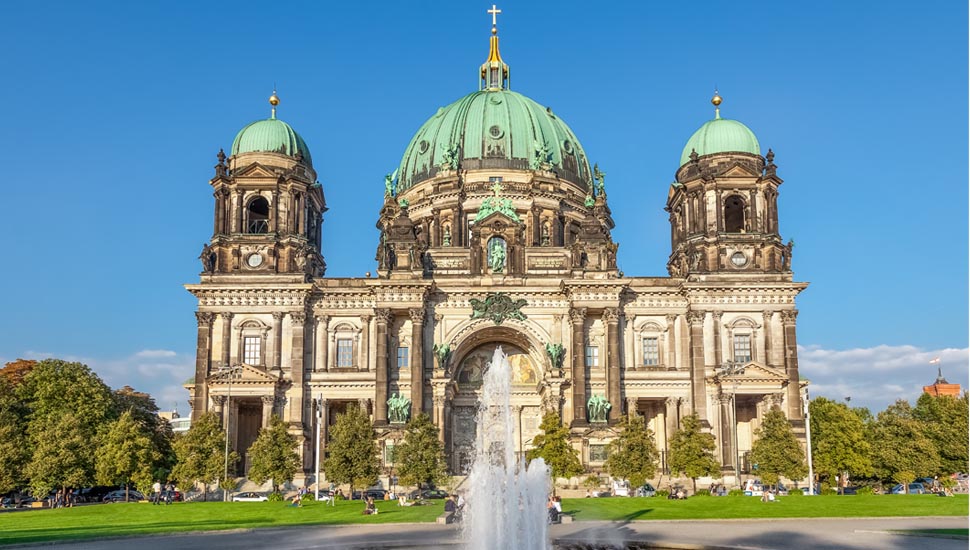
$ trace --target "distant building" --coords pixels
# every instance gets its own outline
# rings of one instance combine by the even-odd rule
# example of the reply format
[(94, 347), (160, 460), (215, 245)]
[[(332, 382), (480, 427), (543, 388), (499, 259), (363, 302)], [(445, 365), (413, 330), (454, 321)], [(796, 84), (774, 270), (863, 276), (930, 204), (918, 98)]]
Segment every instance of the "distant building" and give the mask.
[(170, 411), (172, 412), (162, 411), (158, 412), (159, 417), (169, 422), (174, 433), (180, 433), (187, 432), (191, 425), (191, 417), (181, 418), (177, 410)]
[(961, 387), (959, 384), (951, 384), (943, 377), (941, 369), (938, 369), (938, 376), (933, 385), (926, 386), (922, 387), (924, 392), (935, 397), (944, 396), (951, 396), (958, 397), (960, 393)]

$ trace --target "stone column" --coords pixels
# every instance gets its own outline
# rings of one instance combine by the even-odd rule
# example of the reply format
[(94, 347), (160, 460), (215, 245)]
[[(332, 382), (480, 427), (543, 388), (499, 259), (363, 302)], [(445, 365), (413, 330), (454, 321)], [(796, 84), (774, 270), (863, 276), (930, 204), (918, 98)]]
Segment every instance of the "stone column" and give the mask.
[(278, 233), (279, 225), (279, 219), (281, 210), (279, 206), (279, 192), (277, 188), (272, 191), (272, 201), (271, 210), (272, 224), (271, 229), (273, 233)]
[(361, 327), (360, 344), (358, 349), (360, 356), (358, 362), (358, 371), (368, 371), (369, 357), (369, 346), (370, 324), (372, 316), (368, 315), (360, 315)]
[(666, 317), (666, 329), (665, 333), (666, 337), (666, 357), (665, 361), (667, 370), (672, 370), (676, 369), (676, 349), (677, 342), (675, 334), (677, 319), (677, 315), (669, 314)]
[(432, 210), (432, 222), (431, 226), (432, 228), (429, 240), (430, 246), (435, 247), (440, 247), (442, 236), (441, 226), (440, 209), (434, 208)]
[(435, 395), (433, 398), (433, 404), (434, 408), (433, 415), (433, 423), (437, 426), (438, 430), (439, 441), (444, 444), (445, 427), (444, 416), (445, 397), (442, 395)]
[(573, 423), (585, 424), (587, 420), (585, 412), (586, 408), (586, 394), (585, 387), (586, 383), (585, 370), (585, 348), (584, 327), (586, 308), (575, 308), (570, 311), (570, 317), (573, 329), (572, 341), (573, 345), (572, 378)]
[(328, 350), (328, 341), (329, 343), (328, 333), (329, 315), (315, 315), (316, 324), (315, 331), (315, 365), (314, 370), (318, 372), (323, 372), (327, 370)]
[(605, 356), (608, 399), (611, 405), (608, 417), (610, 421), (619, 420), (622, 416), (621, 376), (620, 367), (619, 330), (618, 326), (619, 318), (618, 308), (606, 308), (603, 313), (603, 322), (607, 333), (606, 338), (607, 348)]
[(214, 405), (214, 411), (216, 415), (220, 417), (220, 423), (223, 429), (227, 428), (226, 427), (227, 416), (225, 413), (227, 408), (225, 407), (227, 400), (226, 396), (220, 395), (215, 395), (211, 398)]
[(542, 209), (537, 205), (533, 205), (531, 209), (532, 217), (532, 246), (536, 247), (541, 245), (541, 221), (540, 216)]
[(773, 312), (769, 310), (765, 310), (762, 314), (763, 315), (764, 335), (764, 360), (766, 365), (770, 367), (772, 366), (772, 343), (771, 339)]
[(423, 342), (425, 311), (422, 307), (408, 310), (412, 322), (411, 355), (410, 359), (412, 415), (415, 416), (423, 411), (424, 401), (424, 385)]
[(375, 416), (374, 421), (376, 425), (387, 425), (388, 359), (387, 345), (388, 341), (388, 325), (391, 319), (390, 310), (381, 308), (376, 310), (376, 360), (375, 393)]
[(676, 397), (669, 397), (664, 401), (665, 409), (665, 426), (667, 434), (667, 440), (668, 444), (673, 433), (679, 429), (679, 403), (680, 399)]
[[(722, 312), (718, 311), (713, 311), (711, 312), (713, 323), (713, 333), (714, 355), (714, 365), (719, 366), (723, 364), (722, 345), (721, 322)], [(732, 361), (733, 359), (733, 352), (732, 354)]]
[(272, 367), (275, 369), (282, 369), (282, 320), (286, 313), (280, 312), (272, 312), (273, 322), (272, 332), (273, 336), (273, 350)]
[(735, 437), (737, 426), (736, 419), (734, 415), (734, 403), (735, 395), (729, 395), (725, 393), (721, 393), (718, 397), (720, 424), (720, 431), (721, 463), (723, 469), (727, 469), (734, 470), (736, 462)]
[(197, 333), (197, 343), (195, 377), (195, 387), (194, 400), (192, 404), (193, 422), (200, 415), (205, 412), (208, 396), (208, 388), (205, 381), (211, 370), (211, 339), (214, 314), (209, 312), (196, 312), (198, 328)]
[(288, 422), (302, 423), (304, 419), (303, 395), (304, 371), (304, 348), (306, 312), (301, 310), (289, 312), (291, 323), (291, 335), (292, 339), (290, 369), (293, 386), (288, 395), (291, 408)]
[(222, 234), (222, 216), (223, 208), (221, 191), (215, 191), (214, 194), (215, 201), (214, 210), (214, 229), (213, 231), (214, 235)]
[(219, 316), (222, 322), (222, 331), (221, 342), (222, 346), (221, 353), (221, 366), (226, 367), (230, 366), (230, 355), (232, 342), (231, 339), (231, 323), (233, 314), (229, 312), (220, 312)]
[(267, 428), (270, 423), (270, 419), (273, 413), (273, 407), (275, 403), (275, 396), (265, 395), (261, 397), (262, 409), (262, 427)]
[(626, 397), (626, 406), (627, 414), (631, 419), (638, 416), (638, 403), (639, 399), (634, 397)]
[(780, 311), (783, 330), (785, 359), (785, 368), (789, 378), (787, 390), (788, 414), (789, 420), (800, 420), (804, 417), (800, 401), (800, 396), (797, 351), (796, 326), (797, 310)]
[(707, 400), (704, 349), (704, 322), (707, 312), (699, 311), (688, 311), (688, 322), (690, 326), (690, 357), (692, 400), (693, 411), (697, 413), (703, 427), (711, 426), (707, 417)]

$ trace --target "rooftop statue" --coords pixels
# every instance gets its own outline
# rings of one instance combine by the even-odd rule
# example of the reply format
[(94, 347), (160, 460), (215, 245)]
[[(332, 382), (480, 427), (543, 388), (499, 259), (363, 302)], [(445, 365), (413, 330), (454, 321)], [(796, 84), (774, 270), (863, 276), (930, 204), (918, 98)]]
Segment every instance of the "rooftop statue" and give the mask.
[(396, 169), (393, 173), (385, 175), (385, 196), (395, 197), (395, 181), (397, 180), (398, 170)]
[(387, 401), (388, 409), (388, 418), (390, 423), (398, 424), (402, 424), (408, 421), (410, 414), (410, 408), (411, 402), (409, 398), (402, 396), (397, 392)]
[(612, 406), (604, 396), (600, 395), (594, 395), (587, 401), (588, 417), (588, 422), (598, 422), (600, 423), (607, 422), (608, 414)]

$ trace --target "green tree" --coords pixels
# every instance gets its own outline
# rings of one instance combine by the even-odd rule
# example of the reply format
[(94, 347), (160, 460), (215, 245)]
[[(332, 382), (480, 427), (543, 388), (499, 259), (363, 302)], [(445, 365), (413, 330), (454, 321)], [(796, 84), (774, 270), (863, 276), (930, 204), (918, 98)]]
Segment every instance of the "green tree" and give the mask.
[(871, 449), (866, 433), (866, 429), (861, 417), (844, 404), (835, 402), (819, 396), (810, 402), (813, 462), (816, 470), (834, 483), (837, 476), (844, 476), (848, 474), (867, 475), (872, 472)]
[(608, 451), (609, 455), (604, 466), (613, 478), (627, 479), (632, 487), (639, 487), (655, 475), (659, 454), (656, 448), (652, 431), (645, 427), (643, 418), (638, 415), (625, 419), (621, 432), (618, 437), (609, 444)]
[(90, 484), (94, 478), (94, 458), (97, 454), (98, 436), (113, 418), (111, 391), (86, 365), (47, 358), (33, 366), (17, 387), (17, 394), (26, 407), (26, 442), (30, 460), (25, 470), (35, 493), (70, 486), (78, 487)]
[(158, 479), (166, 479), (175, 463), (175, 456), (172, 444), (174, 437), (170, 423), (158, 415), (159, 409), (154, 400), (149, 394), (137, 391), (127, 385), (113, 392), (114, 408), (118, 415), (130, 411), (137, 422), (146, 427), (151, 437), (152, 445), (157, 457), (153, 464), (153, 478)]
[(330, 430), (330, 440), (327, 447), (329, 455), (324, 464), (324, 468), (327, 478), (337, 483), (349, 483), (352, 493), (355, 486), (369, 486), (376, 482), (380, 471), (377, 450), (374, 440), (376, 435), (370, 423), (368, 416), (355, 405), (351, 404), (345, 413), (338, 415), (335, 423)]
[(406, 424), (404, 438), (400, 445), (395, 448), (394, 460), (397, 465), (402, 484), (420, 486), (424, 484), (437, 486), (447, 478), (446, 465), (443, 447), (438, 437), (438, 430), (426, 413), (419, 413)]
[[(213, 413), (206, 413), (193, 423), (189, 431), (175, 438), (174, 445), (176, 463), (171, 475), (183, 486), (189, 486), (198, 481), (204, 484), (204, 500), (207, 499), (208, 486), (223, 477), (225, 464), (225, 432), (221, 427), (219, 417)], [(232, 450), (229, 454), (229, 464), (231, 468), (238, 460), (238, 454)]]
[(873, 465), (876, 476), (883, 480), (893, 479), (896, 474), (902, 472), (913, 473), (916, 477), (929, 476), (939, 472), (939, 456), (934, 442), (926, 435), (924, 425), (914, 418), (912, 409), (906, 400), (898, 400), (878, 414), (873, 426), (873, 440), (879, 443), (872, 448)]
[(153, 445), (149, 428), (134, 418), (132, 411), (125, 411), (118, 419), (110, 424), (99, 440), (99, 447), (95, 462), (96, 479), (99, 484), (106, 485), (124, 484), (126, 488), (125, 501), (129, 498), (128, 489), (132, 482), (145, 493), (152, 486), (153, 468), (159, 457)]
[(17, 398), (14, 385), (4, 376), (0, 376), (0, 493), (6, 493), (22, 485), (24, 478), (24, 468), (27, 461), (24, 410), (22, 402)]
[(295, 437), (288, 432), (287, 425), (278, 416), (273, 415), (270, 420), (269, 426), (261, 430), (258, 436), (248, 450), (248, 454), (251, 459), (251, 464), (248, 475), (249, 479), (259, 484), (263, 483), (268, 479), (272, 479), (273, 492), (278, 492), (281, 484), (291, 481), (301, 466), (300, 456), (296, 449), (298, 443)]
[(569, 428), (563, 425), (557, 412), (550, 412), (545, 415), (540, 426), (542, 433), (534, 437), (533, 442), (534, 447), (527, 452), (526, 457), (529, 461), (539, 458), (543, 459), (550, 470), (554, 483), (557, 478), (571, 478), (582, 474), (584, 470), (579, 458), (578, 452), (569, 442)]
[(967, 442), (970, 437), (970, 430), (968, 430), (968, 419), (970, 415), (967, 392), (962, 397), (944, 396), (935, 397), (924, 393), (919, 397), (913, 410), (913, 417), (923, 425), (925, 435), (933, 441), (939, 458), (939, 467), (935, 474), (946, 476), (959, 472), (967, 472), (970, 467), (969, 448)]
[(701, 432), (701, 424), (697, 413), (683, 417), (680, 429), (674, 432), (669, 444), (668, 459), (668, 466), (670, 471), (692, 479), (693, 490), (696, 494), (696, 478), (704, 476), (713, 476), (719, 473), (720, 464), (715, 455), (716, 447), (715, 437), (711, 434)]
[(795, 481), (804, 478), (807, 474), (807, 469), (804, 450), (798, 441), (785, 414), (779, 408), (774, 407), (764, 416), (761, 426), (756, 432), (757, 437), (752, 448), (751, 460), (758, 465), (758, 472), (764, 482), (771, 485), (778, 483), (780, 475)]

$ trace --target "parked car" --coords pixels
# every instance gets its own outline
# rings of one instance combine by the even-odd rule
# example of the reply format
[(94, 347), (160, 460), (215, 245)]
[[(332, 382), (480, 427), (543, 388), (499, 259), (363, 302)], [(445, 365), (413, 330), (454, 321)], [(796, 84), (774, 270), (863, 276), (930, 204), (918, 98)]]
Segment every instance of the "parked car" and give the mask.
[(640, 487), (636, 489), (635, 496), (640, 497), (654, 497), (656, 493), (655, 489), (650, 483), (646, 483)]
[(747, 496), (762, 496), (764, 491), (764, 487), (759, 479), (748, 479), (745, 483), (743, 487), (744, 494)]
[(923, 494), (927, 493), (925, 486), (921, 483), (914, 483), (916, 482), (908, 484), (908, 489), (905, 492), (902, 484), (897, 484), (890, 490), (890, 494)]
[(264, 502), (268, 500), (267, 496), (261, 493), (253, 492), (246, 492), (242, 493), (238, 493), (231, 498), (233, 502)]
[(422, 490), (415, 490), (408, 494), (408, 498), (412, 500), (421, 499), (442, 499), (447, 498), (448, 494), (446, 491), (438, 489), (424, 489)]
[(81, 488), (77, 493), (77, 501), (80, 502), (95, 503), (102, 502), (105, 495), (115, 489), (114, 487), (106, 486), (97, 486), (93, 487)]
[[(106, 503), (125, 502), (126, 500), (126, 491), (122, 489), (120, 490), (115, 490), (108, 493), (103, 497), (102, 501)], [(130, 502), (135, 502), (145, 500), (144, 496), (141, 492), (132, 489), (127, 491), (127, 500)]]

